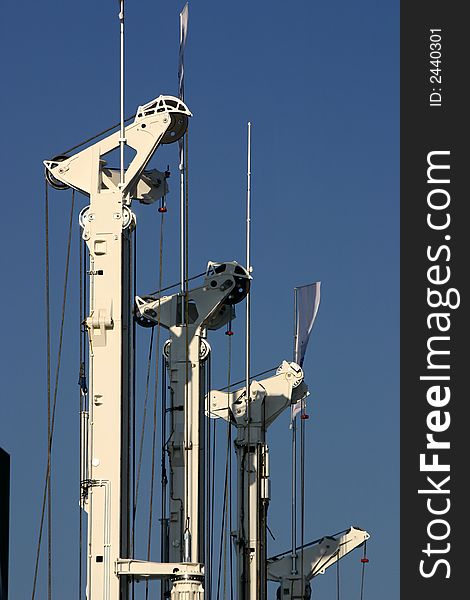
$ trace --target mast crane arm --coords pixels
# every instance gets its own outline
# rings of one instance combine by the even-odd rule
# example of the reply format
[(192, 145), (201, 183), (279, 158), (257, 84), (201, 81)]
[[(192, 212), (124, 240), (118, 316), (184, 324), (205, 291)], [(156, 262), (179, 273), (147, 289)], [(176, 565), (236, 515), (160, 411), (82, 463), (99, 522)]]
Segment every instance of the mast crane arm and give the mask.
[(166, 144), (178, 140), (186, 131), (188, 119), (192, 114), (184, 103), (176, 97), (163, 95), (138, 108), (134, 122), (126, 127), (124, 139), (126, 145), (135, 150), (136, 154), (129, 164), (125, 172), (125, 183), (121, 187), (117, 169), (106, 168), (106, 155), (119, 147), (122, 140), (119, 130), (70, 157), (61, 156), (44, 162), (47, 180), (55, 187), (62, 189), (71, 187), (89, 196), (95, 193), (112, 193), (120, 190), (124, 198), (135, 198), (147, 203), (162, 196), (166, 191), (159, 172), (152, 171), (144, 172), (146, 166), (160, 144)]
[[(234, 304), (239, 302), (245, 297), (249, 290), (251, 277), (244, 268), (235, 261), (221, 263), (209, 261), (203, 285), (188, 291), (188, 325), (197, 328), (214, 330), (220, 328), (230, 319), (234, 319)], [(181, 326), (186, 319), (184, 302), (180, 293), (169, 296), (164, 296), (160, 298), (137, 296), (135, 300), (136, 304), (135, 314), (137, 322), (145, 326), (160, 323), (162, 327), (169, 329)]]
[[(307, 581), (320, 574), (324, 574), (326, 570), (353, 550), (363, 544), (370, 538), (370, 534), (366, 531), (357, 527), (350, 527), (346, 532), (332, 536), (326, 536), (314, 543), (304, 545), (304, 547), (297, 550), (300, 559), (303, 559), (303, 570), (304, 576)], [(272, 581), (295, 580), (300, 578), (299, 574), (292, 574), (292, 551), (290, 550), (274, 557), (268, 558), (267, 563), (268, 579)]]
[[(290, 405), (309, 395), (308, 388), (304, 381), (304, 373), (300, 366), (293, 362), (283, 361), (277, 370), (276, 374), (260, 381), (252, 380), (250, 386), (250, 418), (253, 423), (263, 424), (266, 428)], [(246, 386), (233, 392), (226, 392), (213, 389), (207, 399), (206, 413), (213, 418), (222, 418), (228, 421), (234, 420), (241, 423), (245, 420), (248, 412), (248, 404), (246, 400)]]

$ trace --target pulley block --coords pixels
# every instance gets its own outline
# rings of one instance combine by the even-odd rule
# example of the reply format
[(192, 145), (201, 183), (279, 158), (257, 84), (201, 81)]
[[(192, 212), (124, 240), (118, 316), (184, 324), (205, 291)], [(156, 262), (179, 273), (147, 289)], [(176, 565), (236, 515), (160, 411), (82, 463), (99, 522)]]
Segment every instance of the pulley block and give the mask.
[[(54, 177), (48, 168), (45, 168), (45, 177), (48, 183), (54, 188), (58, 190), (64, 190), (71, 187)], [(68, 159), (69, 157), (65, 155), (58, 155), (51, 160), (51, 166), (54, 167), (58, 165), (61, 162)]]

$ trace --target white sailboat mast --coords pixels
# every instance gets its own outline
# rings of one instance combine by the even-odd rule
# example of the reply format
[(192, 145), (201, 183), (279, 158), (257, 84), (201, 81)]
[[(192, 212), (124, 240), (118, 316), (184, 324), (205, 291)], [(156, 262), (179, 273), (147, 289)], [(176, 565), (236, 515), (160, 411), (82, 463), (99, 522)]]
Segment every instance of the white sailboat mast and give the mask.
[[(184, 133), (190, 112), (182, 102), (171, 96), (162, 96), (138, 108), (134, 122), (125, 128), (125, 143), (136, 151), (135, 157), (126, 168), (121, 186), (121, 169), (108, 168), (104, 156), (122, 146), (122, 132), (118, 131), (68, 158), (44, 161), (50, 181), (73, 188), (90, 197), (90, 205), (81, 211), (80, 220), (89, 254), (89, 274), (90, 278), (89, 315), (86, 320), (89, 339), (89, 412), (84, 416), (82, 437), (85, 441), (87, 458), (82, 483), (82, 506), (88, 514), (87, 579), (88, 600), (124, 600), (128, 597), (130, 548), (129, 537), (129, 419), (131, 323), (130, 272), (131, 239), (136, 220), (130, 208), (132, 199), (148, 204), (161, 197), (166, 190), (161, 175), (144, 169), (160, 144), (175, 141)], [(167, 577), (167, 567), (158, 570), (157, 577)]]

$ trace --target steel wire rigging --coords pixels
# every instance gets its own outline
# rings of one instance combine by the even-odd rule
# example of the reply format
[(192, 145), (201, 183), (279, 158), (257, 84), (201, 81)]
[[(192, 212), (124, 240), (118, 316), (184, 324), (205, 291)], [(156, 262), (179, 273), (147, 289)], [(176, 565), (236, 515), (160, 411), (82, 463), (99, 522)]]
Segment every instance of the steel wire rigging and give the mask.
[[(151, 555), (152, 528), (153, 518), (153, 506), (155, 475), (156, 453), (157, 412), (157, 400), (158, 392), (160, 371), (159, 373), (160, 358), (159, 354), (161, 329), (160, 312), (160, 301), (157, 306), (157, 325), (156, 348), (154, 393), (153, 410), (153, 417), (152, 422), (153, 426), (152, 433), (151, 468), (150, 494), (149, 503), (149, 514), (147, 544), (147, 560), (150, 561)], [(164, 229), (165, 213), (161, 213), (160, 226), (159, 264), (159, 287), (162, 288), (163, 266)], [(148, 600), (149, 588), (149, 582), (146, 581), (145, 599)]]
[[(224, 491), (221, 520), (219, 552), (218, 561), (217, 594), (216, 599), (220, 600), (220, 587), (222, 578), (223, 593), (222, 596), (223, 600), (227, 600), (227, 555), (229, 556), (230, 592), (230, 599), (233, 600), (233, 583), (232, 560), (232, 548), (230, 542), (230, 536), (232, 528), (232, 455), (232, 423), (227, 420), (226, 429), (227, 433), (226, 438), (226, 442), (224, 484)], [(232, 356), (232, 336), (227, 336), (228, 344), (227, 369), (227, 374), (228, 390), (230, 391), (231, 368)]]
[(75, 193), (72, 189), (71, 204), (67, 242), (61, 313), (55, 376), (53, 394), (52, 390), (51, 361), (51, 329), (50, 306), (50, 242), (49, 219), (49, 186), (46, 180), (45, 186), (45, 276), (46, 332), (46, 367), (47, 389), (47, 463), (43, 491), (43, 496), (36, 554), (32, 593), (32, 600), (36, 597), (37, 582), (44, 524), (47, 509), (47, 592), (49, 600), (52, 596), (52, 509), (51, 476), (52, 447), (55, 424), (57, 401), (63, 342), (70, 260), (73, 218), (75, 202)]
[(88, 413), (88, 391), (86, 375), (87, 369), (87, 340), (86, 317), (87, 308), (86, 249), (85, 241), (79, 233), (78, 237), (79, 271), (79, 330), (79, 356), (80, 360), (79, 371), (79, 413), (80, 417), (79, 428), (80, 449), (79, 456), (79, 498), (78, 507), (79, 517), (78, 572), (78, 600), (82, 600), (83, 595), (82, 588), (83, 571), (82, 562), (83, 551), (82, 547), (83, 541), (82, 478), (82, 474), (85, 468), (84, 447), (84, 441), (82, 438), (82, 421)]

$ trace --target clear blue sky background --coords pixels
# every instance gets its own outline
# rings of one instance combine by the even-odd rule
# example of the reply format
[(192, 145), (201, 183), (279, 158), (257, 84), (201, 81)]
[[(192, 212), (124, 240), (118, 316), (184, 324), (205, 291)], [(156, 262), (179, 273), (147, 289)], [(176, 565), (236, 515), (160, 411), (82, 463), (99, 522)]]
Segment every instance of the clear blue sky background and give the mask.
[[(399, 590), (399, 3), (380, 0), (217, 2), (192, 0), (186, 58), (186, 100), (194, 115), (190, 130), (190, 273), (202, 272), (208, 260), (244, 260), (244, 207), (246, 172), (246, 122), (253, 121), (253, 372), (261, 371), (292, 357), (293, 287), (322, 280), (322, 301), (303, 368), (311, 391), (307, 429), (306, 540), (358, 525), (371, 532), (364, 599), (395, 600)], [(0, 36), (3, 194), (2, 313), (0, 445), (12, 455), (10, 600), (27, 599), (31, 594), (46, 455), (46, 413), (44, 267), (44, 185), (42, 161), (118, 121), (118, 4), (115, 0), (4, 2)], [(78, 464), (78, 287), (77, 230), (76, 226), (53, 456), (53, 541), (54, 599), (77, 598)], [(162, 93), (177, 93), (178, 15), (183, 2), (127, 1), (127, 113)], [(269, 544), (274, 554), (289, 547), (289, 434), (287, 414), (269, 429), (272, 481), (270, 527), (277, 539)], [(70, 193), (51, 194), (53, 357), (57, 346)], [(158, 220), (155, 207), (135, 207), (139, 224), (138, 286), (143, 294), (158, 288)], [(165, 284), (178, 279), (178, 241), (177, 150), (172, 146), (162, 151), (154, 166), (172, 168), (165, 246)], [(347, 600), (360, 597), (360, 551), (342, 561), (342, 599)], [(215, 387), (227, 384), (227, 338), (220, 331), (211, 335)], [(243, 378), (243, 317), (235, 322), (233, 378)], [(336, 598), (335, 569), (313, 581), (315, 598)], [(140, 332), (138, 343), (140, 412), (149, 332)], [(38, 598), (45, 598), (46, 563), (42, 554)], [(144, 532), (136, 545), (145, 548)], [(87, 200), (77, 196), (79, 209)]]

